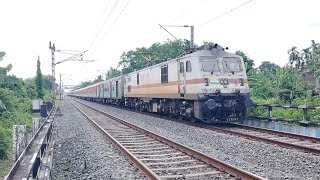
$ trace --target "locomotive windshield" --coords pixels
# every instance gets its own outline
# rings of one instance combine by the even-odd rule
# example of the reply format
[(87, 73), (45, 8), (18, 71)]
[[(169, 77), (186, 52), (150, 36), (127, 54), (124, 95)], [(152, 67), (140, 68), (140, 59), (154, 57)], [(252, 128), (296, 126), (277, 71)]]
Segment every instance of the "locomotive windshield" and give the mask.
[(222, 61), (224, 71), (227, 72), (238, 72), (242, 71), (241, 60), (239, 58), (235, 58), (231, 57), (233, 58), (227, 57), (229, 58), (223, 58), (223, 63)]
[(210, 73), (216, 72), (220, 72), (220, 61), (216, 59), (205, 59), (201, 61), (202, 67), (202, 71), (207, 72), (212, 72)]

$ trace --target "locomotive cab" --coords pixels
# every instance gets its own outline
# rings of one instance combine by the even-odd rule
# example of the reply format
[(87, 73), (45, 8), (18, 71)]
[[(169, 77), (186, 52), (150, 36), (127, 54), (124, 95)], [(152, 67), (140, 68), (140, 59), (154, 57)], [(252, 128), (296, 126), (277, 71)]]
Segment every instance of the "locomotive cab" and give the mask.
[(198, 60), (199, 64), (198, 70), (198, 75), (203, 79), (203, 83), (198, 85), (197, 89), (198, 95), (198, 101), (195, 100), (194, 117), (208, 123), (221, 122), (225, 122), (241, 120), (246, 117), (246, 109), (253, 106), (252, 100), (250, 99), (248, 82), (246, 73), (244, 63), (241, 57), (224, 51), (219, 45), (218, 47), (210, 49), (206, 49), (199, 52)]

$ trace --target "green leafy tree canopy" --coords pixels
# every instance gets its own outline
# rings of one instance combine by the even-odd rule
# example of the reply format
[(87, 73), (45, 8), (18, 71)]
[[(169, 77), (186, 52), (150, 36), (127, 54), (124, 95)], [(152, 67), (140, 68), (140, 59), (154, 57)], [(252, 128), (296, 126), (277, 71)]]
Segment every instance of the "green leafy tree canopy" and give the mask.
[(36, 83), (37, 97), (41, 99), (42, 99), (44, 95), (43, 88), (43, 81), (40, 65), (40, 61), (38, 57), (37, 64), (37, 69), (35, 83)]

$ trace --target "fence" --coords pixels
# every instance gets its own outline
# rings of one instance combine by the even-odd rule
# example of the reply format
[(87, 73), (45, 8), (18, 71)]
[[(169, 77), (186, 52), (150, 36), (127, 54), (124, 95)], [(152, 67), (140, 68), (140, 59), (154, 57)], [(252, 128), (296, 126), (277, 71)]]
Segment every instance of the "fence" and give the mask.
[(320, 106), (316, 106), (300, 105), (286, 105), (268, 104), (253, 104), (257, 107), (258, 106), (262, 107), (266, 107), (268, 112), (267, 117), (263, 117), (272, 120), (277, 119), (275, 120), (279, 119), (284, 120), (283, 118), (277, 118), (273, 117), (272, 111), (274, 107), (281, 108), (285, 108), (285, 109), (289, 108), (294, 109), (301, 109), (303, 112), (303, 117), (302, 121), (304, 122), (308, 122), (307, 117), (308, 110), (320, 110)]

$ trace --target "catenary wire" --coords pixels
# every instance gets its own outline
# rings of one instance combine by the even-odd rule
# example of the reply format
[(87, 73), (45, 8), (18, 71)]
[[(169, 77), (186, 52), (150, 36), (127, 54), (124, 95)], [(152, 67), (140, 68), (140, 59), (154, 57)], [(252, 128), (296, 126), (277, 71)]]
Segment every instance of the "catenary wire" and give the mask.
[(113, 23), (114, 25), (116, 23), (118, 19), (122, 14), (124, 12), (130, 1), (131, 0), (128, 0), (124, 7), (121, 11), (119, 15), (117, 16)]
[(250, 0), (248, 1), (247, 1), (244, 3), (235, 7), (230, 10), (219, 15), (210, 20), (203, 23), (198, 26), (198, 28), (202, 27), (202, 26), (206, 25), (211, 22), (217, 19), (222, 17), (227, 14), (228, 14), (233, 11), (240, 8), (245, 5), (253, 1), (254, 0)]
[(96, 33), (95, 37), (90, 44), (88, 50), (88, 52), (93, 45), (99, 35), (103, 29), (110, 16), (114, 11), (119, 1), (120, 0), (117, 0), (115, 4), (113, 6), (106, 18), (103, 23), (103, 24), (97, 33)]

